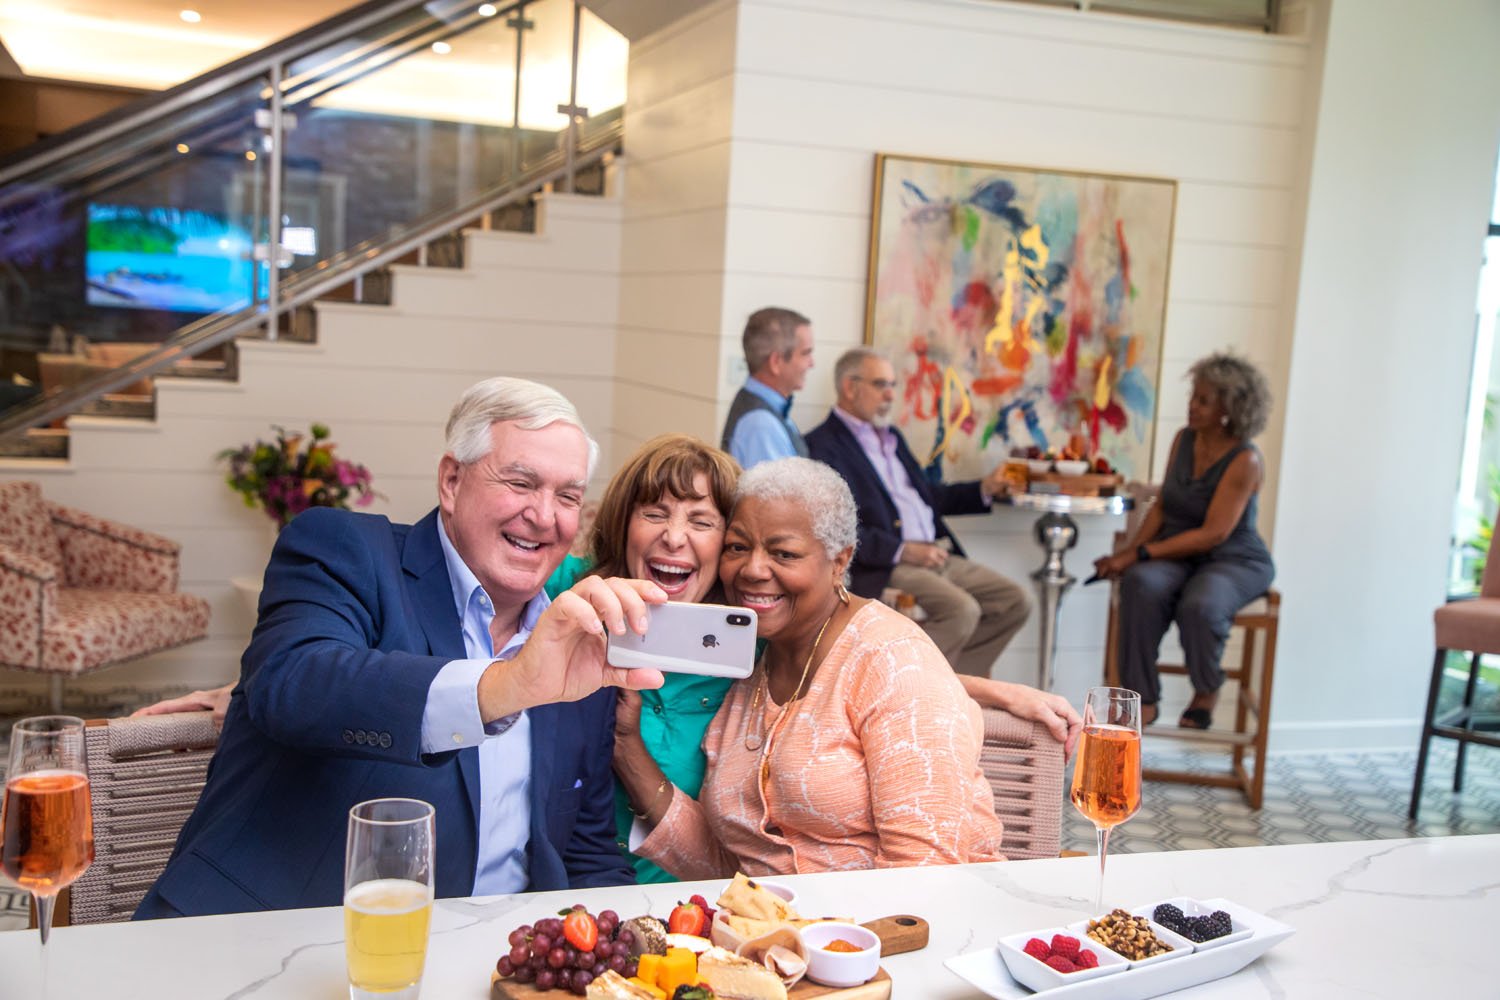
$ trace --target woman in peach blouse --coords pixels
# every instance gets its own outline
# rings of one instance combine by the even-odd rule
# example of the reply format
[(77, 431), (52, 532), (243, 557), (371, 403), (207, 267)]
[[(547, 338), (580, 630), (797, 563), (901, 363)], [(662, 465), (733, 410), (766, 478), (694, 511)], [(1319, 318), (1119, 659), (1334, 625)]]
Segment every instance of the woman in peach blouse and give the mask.
[(844, 575), (855, 545), (856, 509), (846, 483), (831, 468), (806, 459), (792, 458), (759, 465), (742, 476), (719, 568), (729, 602), (756, 609), (765, 650), (752, 676), (735, 684), (705, 734), (706, 778), (697, 801), (672, 786), (656, 767), (637, 734), (638, 699), (621, 709), (617, 720), (616, 767), (637, 813), (650, 831), (637, 852), (684, 879), (711, 878), (740, 870), (757, 875), (999, 860), (1003, 831), (978, 760), (984, 732), (978, 707), (967, 695), (939, 650), (914, 623), (879, 603), (853, 596), (844, 588)]

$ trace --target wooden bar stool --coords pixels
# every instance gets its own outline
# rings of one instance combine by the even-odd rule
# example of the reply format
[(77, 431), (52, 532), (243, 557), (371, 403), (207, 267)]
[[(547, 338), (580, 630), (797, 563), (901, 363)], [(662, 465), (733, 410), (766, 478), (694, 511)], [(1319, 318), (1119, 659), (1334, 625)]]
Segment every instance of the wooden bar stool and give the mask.
[[(1237, 690), (1232, 731), (1182, 729), (1160, 719), (1157, 724), (1142, 731), (1149, 738), (1177, 739), (1195, 746), (1221, 746), (1230, 749), (1229, 773), (1198, 773), (1159, 768), (1145, 768), (1144, 777), (1148, 780), (1236, 788), (1243, 792), (1251, 809), (1259, 809), (1262, 805), (1281, 594), (1273, 588), (1241, 610), (1233, 620), (1233, 627), (1243, 630), (1243, 642), (1238, 667), (1224, 667), (1225, 678), (1236, 682)], [(1118, 686), (1117, 633), (1118, 594), (1112, 595), (1106, 641), (1105, 678), (1108, 685)], [(1184, 665), (1158, 663), (1157, 668), (1162, 675), (1187, 676)], [(1253, 766), (1246, 768), (1246, 754), (1254, 754)]]
[[(1179, 728), (1162, 719), (1142, 732), (1145, 737), (1181, 740), (1189, 745), (1226, 747), (1230, 750), (1229, 772), (1207, 774), (1147, 767), (1143, 776), (1148, 780), (1236, 788), (1243, 792), (1251, 809), (1259, 809), (1262, 805), (1281, 594), (1273, 588), (1240, 610), (1232, 624), (1244, 634), (1238, 667), (1224, 668), (1225, 679), (1237, 682), (1233, 730), (1196, 730)], [(1112, 586), (1105, 645), (1105, 684), (1120, 686), (1117, 656), (1119, 589), (1117, 581)], [(1133, 533), (1158, 495), (1157, 487), (1133, 483), (1128, 488), (1137, 500), (1125, 532), (1116, 535), (1115, 548), (1119, 548)], [(1187, 676), (1184, 665), (1158, 663), (1157, 668), (1162, 675)], [(1246, 754), (1254, 754), (1253, 767), (1246, 767)]]

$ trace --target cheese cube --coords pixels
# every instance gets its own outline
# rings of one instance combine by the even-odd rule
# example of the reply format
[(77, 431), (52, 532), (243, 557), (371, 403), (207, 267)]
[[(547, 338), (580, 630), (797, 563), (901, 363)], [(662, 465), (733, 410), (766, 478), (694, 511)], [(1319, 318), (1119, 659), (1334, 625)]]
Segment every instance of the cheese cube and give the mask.
[(659, 967), (657, 982), (659, 986), (670, 997), (680, 985), (697, 985), (697, 961), (692, 952), (684, 948), (669, 948)]

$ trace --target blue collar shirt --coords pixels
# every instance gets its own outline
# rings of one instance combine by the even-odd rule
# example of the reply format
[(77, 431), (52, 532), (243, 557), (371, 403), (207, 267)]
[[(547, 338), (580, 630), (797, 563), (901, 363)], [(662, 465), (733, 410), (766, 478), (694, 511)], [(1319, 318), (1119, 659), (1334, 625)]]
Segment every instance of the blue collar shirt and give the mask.
[(495, 616), (493, 605), (480, 583), (455, 550), (439, 516), (437, 527), (468, 659), (451, 661), (440, 670), (431, 684), (423, 717), (422, 744), (425, 753), (442, 753), (477, 745), (480, 759), (480, 798), (474, 895), (506, 894), (525, 891), (529, 883), (527, 852), (530, 834), (531, 724), (527, 712), (485, 727), (480, 717), (476, 691), (480, 677), (494, 660), (509, 660), (519, 652), (551, 600), (541, 592), (523, 607), (516, 632), (499, 651), (493, 649), (490, 627)]

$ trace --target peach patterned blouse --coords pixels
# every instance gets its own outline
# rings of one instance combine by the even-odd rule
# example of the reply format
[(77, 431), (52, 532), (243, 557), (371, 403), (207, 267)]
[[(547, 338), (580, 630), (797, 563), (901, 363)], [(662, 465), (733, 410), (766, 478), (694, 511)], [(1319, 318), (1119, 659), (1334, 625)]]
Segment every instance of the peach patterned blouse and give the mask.
[[(677, 790), (665, 815), (637, 851), (683, 879), (704, 879), (744, 871), (751, 876), (1001, 860), (1002, 825), (995, 815), (991, 788), (978, 766), (983, 734), (980, 708), (968, 698), (940, 651), (913, 622), (873, 600), (859, 610), (833, 643), (801, 702), (784, 709), (764, 696), (754, 705), (760, 672), (734, 685), (705, 733), (706, 775), (698, 801)], [(760, 781), (762, 755), (771, 754), (764, 782)], [(792, 716), (776, 727), (781, 712), (791, 710)]]

